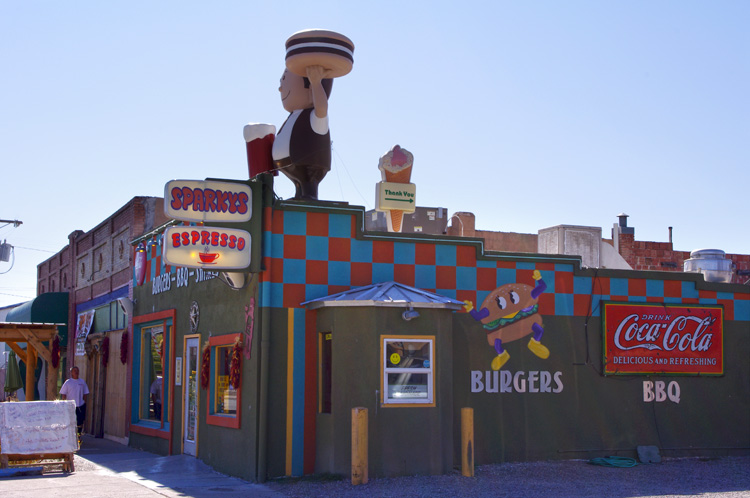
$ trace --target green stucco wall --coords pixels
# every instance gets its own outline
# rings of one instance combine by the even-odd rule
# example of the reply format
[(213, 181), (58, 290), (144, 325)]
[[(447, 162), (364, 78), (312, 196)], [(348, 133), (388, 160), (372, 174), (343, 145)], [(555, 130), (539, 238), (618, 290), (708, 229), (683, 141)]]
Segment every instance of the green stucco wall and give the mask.
[[(461, 407), (474, 407), (475, 463), (596, 457), (610, 455), (635, 456), (638, 445), (656, 445), (665, 456), (749, 454), (750, 450), (750, 382), (750, 327), (747, 322), (724, 322), (725, 375), (708, 377), (654, 375), (602, 376), (602, 336), (599, 316), (587, 321), (584, 317), (544, 317), (545, 334), (542, 341), (550, 349), (550, 357), (545, 360), (536, 357), (527, 347), (528, 338), (506, 344), (510, 359), (499, 372), (497, 385), (489, 364), (496, 354), (487, 342), (484, 330), (469, 315), (454, 315), (454, 419), (458, 419)], [(644, 401), (644, 382), (664, 382), (664, 400)], [(550, 392), (541, 392), (541, 372), (550, 372)], [(460, 424), (454, 424), (454, 441), (459, 437)], [(475, 377), (472, 371), (481, 373), (481, 391)], [(460, 462), (460, 447), (456, 445), (453, 456)]]

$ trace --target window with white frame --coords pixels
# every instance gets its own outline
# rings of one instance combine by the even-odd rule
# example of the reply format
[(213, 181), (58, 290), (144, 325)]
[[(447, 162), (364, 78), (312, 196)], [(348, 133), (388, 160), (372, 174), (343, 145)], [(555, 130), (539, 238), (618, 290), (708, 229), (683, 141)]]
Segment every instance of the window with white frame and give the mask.
[(429, 405), (434, 406), (434, 336), (383, 336), (381, 345), (382, 355), (381, 361), (382, 383), (382, 400), (385, 405)]

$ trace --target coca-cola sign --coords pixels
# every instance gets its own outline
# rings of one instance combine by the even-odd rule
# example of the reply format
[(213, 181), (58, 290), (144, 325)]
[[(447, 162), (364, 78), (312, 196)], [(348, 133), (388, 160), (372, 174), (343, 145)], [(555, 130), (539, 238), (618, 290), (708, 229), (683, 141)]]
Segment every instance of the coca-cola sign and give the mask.
[(604, 375), (621, 374), (696, 374), (723, 375), (723, 310), (722, 306), (661, 304), (634, 304), (615, 302), (603, 303)]

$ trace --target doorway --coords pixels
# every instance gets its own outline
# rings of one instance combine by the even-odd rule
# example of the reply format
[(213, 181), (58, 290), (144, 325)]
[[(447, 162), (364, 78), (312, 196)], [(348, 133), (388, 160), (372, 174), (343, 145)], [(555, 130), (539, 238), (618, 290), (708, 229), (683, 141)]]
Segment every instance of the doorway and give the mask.
[(195, 456), (197, 455), (197, 442), (199, 406), (198, 401), (198, 374), (199, 344), (200, 336), (186, 336), (185, 343), (183, 398), (183, 453)]

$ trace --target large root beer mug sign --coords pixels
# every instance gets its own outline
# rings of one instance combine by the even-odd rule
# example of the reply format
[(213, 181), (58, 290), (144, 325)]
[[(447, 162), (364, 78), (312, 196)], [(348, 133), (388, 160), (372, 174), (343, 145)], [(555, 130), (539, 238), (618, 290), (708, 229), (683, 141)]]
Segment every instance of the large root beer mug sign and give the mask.
[(295, 184), (295, 199), (308, 200), (317, 200), (319, 183), (331, 169), (331, 139), (328, 124), (328, 101), (332, 89), (333, 79), (347, 74), (352, 70), (354, 45), (346, 36), (332, 31), (317, 29), (296, 32), (286, 41), (286, 68), (281, 77), (279, 89), (282, 105), (290, 114), (276, 134), (275, 126), (264, 124), (247, 124), (244, 131), (248, 154), (248, 165), (251, 178), (260, 173), (281, 171)]

